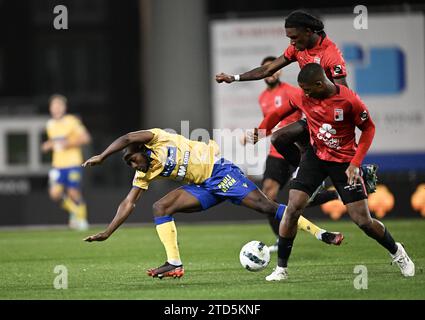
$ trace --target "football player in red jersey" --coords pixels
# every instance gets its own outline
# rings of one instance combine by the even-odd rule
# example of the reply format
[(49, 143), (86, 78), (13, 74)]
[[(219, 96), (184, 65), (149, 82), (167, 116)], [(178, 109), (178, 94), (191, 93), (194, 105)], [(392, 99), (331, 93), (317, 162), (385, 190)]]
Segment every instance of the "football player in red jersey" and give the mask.
[[(271, 144), (269, 154), (266, 160), (266, 167), (263, 175), (262, 190), (270, 200), (277, 201), (278, 192), (287, 184), (295, 168), (298, 167), (299, 159), (296, 164), (292, 169), (290, 164)], [(264, 79), (267, 87), (259, 96), (259, 104), (264, 117), (272, 113), (286, 103), (291, 95), (301, 92), (301, 89), (280, 81), (280, 75), (281, 71), (278, 71), (271, 76)], [(319, 205), (328, 201), (339, 198), (336, 190), (328, 191), (327, 190), (319, 193), (311, 199), (309, 206)], [(335, 243), (335, 241), (342, 241), (342, 237), (337, 234), (326, 232), (323, 229), (317, 228), (314, 233), (317, 238), (327, 243)], [(299, 120), (302, 118), (302, 112), (298, 110), (278, 123), (273, 124), (273, 128), (281, 128), (286, 125)], [(279, 225), (280, 221), (272, 216), (268, 219), (271, 227), (277, 238), (279, 237)], [(285, 151), (285, 155), (300, 158), (300, 150), (294, 145), (290, 145)], [(263, 59), (262, 64), (263, 65), (272, 63), (277, 57), (269, 56)], [(275, 245), (269, 246), (271, 252), (277, 251), (277, 241)], [(308, 132), (305, 139), (304, 144), (308, 145)]]
[[(297, 175), (290, 183), (289, 201), (287, 209), (280, 223), (278, 250), (278, 265), (271, 275), (266, 277), (266, 281), (279, 281), (287, 278), (287, 265), (297, 231), (297, 222), (314, 190), (320, 185), (325, 178), (330, 177), (347, 209), (350, 218), (370, 237), (374, 239), (388, 251), (393, 260), (399, 267), (403, 276), (414, 276), (415, 268), (413, 263), (400, 243), (395, 241), (385, 226), (379, 221), (371, 217), (368, 206), (364, 183), (360, 173), (360, 166), (372, 142), (375, 132), (375, 126), (370, 116), (367, 108), (357, 95), (345, 86), (337, 85), (330, 81), (321, 66), (315, 63), (310, 63), (303, 67), (298, 76), (298, 82), (303, 91), (302, 94), (292, 96), (287, 104), (265, 118), (258, 129), (266, 128), (273, 119), (289, 116), (300, 109), (305, 114), (310, 134), (310, 143), (313, 148), (308, 148), (299, 168)], [(362, 132), (357, 145), (355, 133), (356, 126)]]
[[(283, 54), (269, 64), (265, 64), (248, 72), (238, 75), (230, 75), (223, 73), (216, 75), (216, 80), (219, 84), (223, 82), (230, 83), (237, 81), (246, 81), (263, 79), (272, 76), (274, 73), (293, 62), (297, 61), (301, 68), (309, 63), (316, 63), (321, 65), (325, 71), (326, 75), (333, 83), (348, 86), (346, 80), (346, 69), (345, 62), (340, 51), (334, 42), (325, 34), (323, 21), (303, 11), (293, 11), (285, 20), (285, 29), (286, 35), (290, 40), (290, 44), (286, 49)], [(297, 153), (292, 151), (294, 148), (294, 143), (302, 140), (308, 130), (303, 120), (298, 120), (278, 130), (273, 134), (272, 141), (273, 146), (294, 166), (299, 162), (299, 155), (297, 158)], [(362, 170), (365, 181), (368, 194), (374, 192), (376, 188), (376, 173), (377, 167), (374, 165), (363, 165)]]

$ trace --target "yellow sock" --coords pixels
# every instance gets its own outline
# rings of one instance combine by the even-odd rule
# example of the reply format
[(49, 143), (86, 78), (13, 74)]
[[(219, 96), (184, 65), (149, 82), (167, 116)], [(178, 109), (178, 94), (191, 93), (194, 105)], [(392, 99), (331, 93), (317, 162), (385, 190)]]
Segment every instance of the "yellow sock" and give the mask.
[(83, 202), (79, 203), (81, 204), (76, 205), (76, 212), (75, 212), (77, 219), (82, 220), (86, 220), (87, 218), (87, 207), (85, 203)]
[(173, 220), (167, 222), (159, 224), (156, 227), (157, 232), (162, 243), (166, 251), (167, 257), (167, 261), (171, 264), (176, 265), (180, 265), (182, 264), (180, 259), (179, 250), (177, 242), (177, 230), (175, 224)]
[(62, 203), (62, 208), (66, 210), (69, 214), (73, 214), (76, 212), (77, 208), (76, 204), (72, 201), (70, 197), (64, 195)]
[(66, 196), (63, 199), (62, 203), (62, 207), (71, 214), (75, 214), (76, 218), (80, 220), (86, 220), (87, 218), (87, 207), (85, 203), (81, 202), (78, 204), (71, 199), (70, 197)]
[(302, 216), (300, 216), (298, 220), (298, 228), (307, 232), (319, 239), (319, 235), (321, 234), (323, 230)]

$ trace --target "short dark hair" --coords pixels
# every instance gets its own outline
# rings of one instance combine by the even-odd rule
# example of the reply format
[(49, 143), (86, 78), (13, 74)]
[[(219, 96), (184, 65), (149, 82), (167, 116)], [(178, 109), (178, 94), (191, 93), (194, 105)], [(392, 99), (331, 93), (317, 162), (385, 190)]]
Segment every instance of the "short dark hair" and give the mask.
[(317, 79), (320, 75), (324, 73), (324, 69), (319, 64), (315, 63), (307, 63), (301, 70), (298, 75), (297, 81), (300, 83), (310, 83), (313, 81), (317, 80)]
[(129, 163), (129, 159), (133, 154), (138, 153), (146, 154), (146, 148), (144, 144), (133, 143), (129, 145), (123, 150), (123, 155), (122, 157), (123, 161), (130, 165)]
[(285, 28), (308, 28), (319, 35), (325, 38), (326, 34), (324, 31), (324, 25), (322, 21), (318, 18), (304, 11), (296, 10), (291, 13), (286, 17), (285, 22)]
[(68, 100), (64, 95), (56, 93), (56, 94), (51, 95), (48, 100), (49, 105), (51, 104), (53, 100), (57, 99), (62, 101), (66, 106), (68, 102)]
[(262, 60), (261, 65), (263, 65), (267, 62), (270, 62), (275, 60), (277, 58), (274, 56), (268, 56), (266, 57)]

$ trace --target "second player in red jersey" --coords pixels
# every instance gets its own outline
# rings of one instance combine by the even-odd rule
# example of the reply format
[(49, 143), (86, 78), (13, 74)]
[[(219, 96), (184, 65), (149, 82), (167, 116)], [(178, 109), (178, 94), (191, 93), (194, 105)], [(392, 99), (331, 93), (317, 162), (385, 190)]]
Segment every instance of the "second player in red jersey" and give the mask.
[[(293, 113), (298, 114), (300, 110), (306, 115), (308, 125), (310, 133), (310, 141), (318, 158), (326, 161), (343, 162), (350, 162), (359, 167), (370, 145), (374, 135), (375, 127), (367, 108), (357, 95), (349, 89), (343, 86), (335, 85), (335, 94), (322, 100), (307, 96), (298, 91), (290, 97), (282, 107), (269, 114), (260, 125), (258, 129), (265, 129), (270, 127), (283, 118), (292, 117)], [(363, 132), (358, 147), (355, 139), (355, 130), (356, 126)]]

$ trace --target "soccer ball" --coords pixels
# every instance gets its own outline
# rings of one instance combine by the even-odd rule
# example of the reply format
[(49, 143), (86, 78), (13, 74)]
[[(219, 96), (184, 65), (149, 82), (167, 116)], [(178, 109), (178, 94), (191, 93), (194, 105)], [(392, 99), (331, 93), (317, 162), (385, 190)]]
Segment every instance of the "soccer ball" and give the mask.
[(249, 271), (255, 272), (260, 271), (266, 268), (270, 261), (270, 253), (269, 249), (263, 242), (257, 241), (250, 241), (243, 246), (240, 252), (240, 262), (245, 269)]

